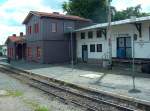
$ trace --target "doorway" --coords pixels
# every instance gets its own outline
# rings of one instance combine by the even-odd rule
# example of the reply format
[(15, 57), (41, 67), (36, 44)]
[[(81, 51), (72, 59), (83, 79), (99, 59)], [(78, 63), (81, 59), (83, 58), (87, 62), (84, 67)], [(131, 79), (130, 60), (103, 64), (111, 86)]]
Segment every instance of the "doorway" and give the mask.
[(117, 57), (120, 58), (126, 59), (127, 57), (127, 59), (132, 57), (132, 52), (131, 41), (131, 37), (120, 37), (118, 38), (117, 39)]
[(87, 62), (88, 60), (88, 46), (86, 45), (82, 45), (82, 60), (83, 62)]

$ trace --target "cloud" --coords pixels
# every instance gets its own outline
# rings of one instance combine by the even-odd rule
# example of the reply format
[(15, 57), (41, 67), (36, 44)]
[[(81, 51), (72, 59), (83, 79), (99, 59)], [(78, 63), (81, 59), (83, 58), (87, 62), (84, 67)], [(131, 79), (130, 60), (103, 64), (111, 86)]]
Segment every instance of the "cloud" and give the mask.
[[(32, 10), (48, 12), (58, 11), (62, 13), (63, 13), (62, 9), (61, 8), (61, 4), (65, 1), (69, 1), (67, 0), (0, 0), (0, 44), (3, 44), (9, 35), (11, 35), (14, 33), (18, 34), (21, 32), (25, 32), (25, 29), (23, 25), (22, 26), (22, 21), (24, 20), (28, 13), (28, 12)], [(119, 10), (125, 9), (127, 7), (131, 6), (135, 6), (139, 4), (141, 4), (144, 12), (150, 10), (150, 0), (113, 0), (113, 6), (114, 6)]]
[[(6, 40), (8, 36), (13, 34), (14, 33), (19, 34), (21, 32), (25, 32), (25, 29), (23, 25), (22, 26), (22, 21), (24, 20), (27, 15), (29, 11), (33, 10), (34, 11), (40, 11), (49, 12), (58, 11), (62, 13), (63, 13), (62, 9), (61, 8), (61, 3), (67, 0), (9, 0), (5, 1), (3, 0), (1, 1), (0, 2), (0, 44), (3, 44), (5, 40)], [(48, 2), (45, 4), (46, 1), (50, 1)]]

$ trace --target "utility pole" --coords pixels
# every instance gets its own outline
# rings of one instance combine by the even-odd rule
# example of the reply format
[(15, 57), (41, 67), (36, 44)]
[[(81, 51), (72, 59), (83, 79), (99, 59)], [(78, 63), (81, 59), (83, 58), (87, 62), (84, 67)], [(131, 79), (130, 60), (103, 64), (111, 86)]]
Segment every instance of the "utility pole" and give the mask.
[(74, 59), (73, 54), (73, 29), (71, 27), (71, 59), (72, 71), (74, 68), (74, 62), (73, 57)]
[[(141, 91), (137, 89), (136, 90), (135, 79), (135, 41), (137, 38), (137, 34), (136, 34), (134, 29), (133, 30), (132, 44), (132, 89), (128, 91), (131, 93), (140, 93)], [(136, 21), (135, 23), (136, 20), (136, 16), (132, 16), (130, 17), (132, 24), (133, 22), (133, 26), (135, 26)]]
[(73, 49), (73, 27), (65, 27), (69, 30), (70, 34), (70, 42), (71, 48), (70, 46), (71, 50), (71, 64), (72, 70), (73, 72), (74, 66), (74, 62)]
[(136, 90), (135, 81), (135, 38), (137, 38), (137, 35), (135, 34), (133, 34), (133, 38), (132, 43), (133, 51), (132, 55), (133, 53), (132, 58), (133, 58), (132, 61), (132, 79), (133, 85), (132, 83), (133, 87), (131, 90), (128, 91), (131, 93), (140, 93), (141, 91), (137, 89)]
[(111, 1), (113, 0), (107, 0), (108, 6), (108, 22), (107, 31), (107, 35), (109, 50), (109, 68), (112, 69), (112, 44), (111, 31), (111, 17), (112, 13), (111, 6)]

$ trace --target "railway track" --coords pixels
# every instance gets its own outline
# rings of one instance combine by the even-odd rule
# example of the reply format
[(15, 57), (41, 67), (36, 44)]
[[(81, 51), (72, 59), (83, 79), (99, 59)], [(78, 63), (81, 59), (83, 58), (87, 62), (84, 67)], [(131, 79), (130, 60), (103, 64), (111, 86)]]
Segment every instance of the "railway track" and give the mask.
[(37, 75), (16, 69), (12, 68), (4, 67), (6, 66), (2, 66), (0, 67), (0, 71), (1, 71), (18, 79), (25, 82), (26, 83), (47, 93), (56, 97), (66, 103), (69, 104), (71, 103), (81, 107), (87, 110), (88, 111), (149, 111), (149, 106), (142, 104), (138, 104), (134, 101), (124, 100), (125, 99), (116, 98), (106, 94), (107, 95), (97, 92), (82, 88), (72, 84), (68, 84), (62, 81), (54, 80), (56, 79), (49, 78), (42, 76)]

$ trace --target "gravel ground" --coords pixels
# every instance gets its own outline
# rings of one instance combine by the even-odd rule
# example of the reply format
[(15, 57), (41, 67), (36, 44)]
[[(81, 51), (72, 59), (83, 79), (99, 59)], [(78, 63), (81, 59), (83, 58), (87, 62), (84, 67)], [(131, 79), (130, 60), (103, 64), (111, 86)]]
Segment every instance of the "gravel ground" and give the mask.
[[(55, 97), (49, 96), (43, 92), (39, 90), (29, 86), (30, 85), (25, 84), (20, 81), (13, 78), (5, 74), (0, 72), (0, 111), (83, 111), (83, 109), (80, 109), (74, 106), (70, 105), (63, 104), (63, 103), (58, 101)], [(42, 108), (40, 109), (44, 108), (49, 110), (36, 110), (38, 109)]]

